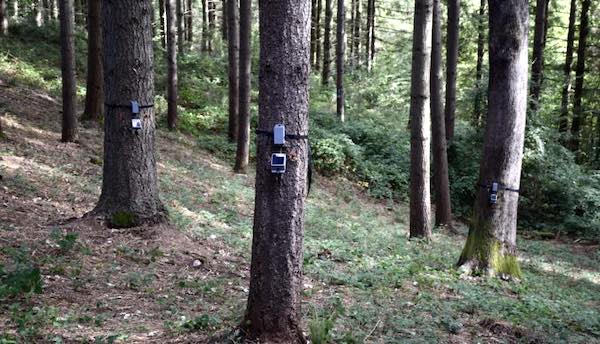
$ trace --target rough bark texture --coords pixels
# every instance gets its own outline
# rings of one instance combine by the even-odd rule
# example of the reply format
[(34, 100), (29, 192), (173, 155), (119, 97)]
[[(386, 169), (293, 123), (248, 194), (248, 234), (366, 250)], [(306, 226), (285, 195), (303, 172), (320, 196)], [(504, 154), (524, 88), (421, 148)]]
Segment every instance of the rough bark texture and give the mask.
[(325, 0), (325, 11), (324, 32), (323, 55), (322, 78), (322, 83), (324, 87), (329, 85), (330, 72), (331, 66), (331, 28), (333, 12), (332, 5), (333, 0)]
[[(287, 171), (283, 174), (272, 174), (270, 168), (270, 157), (273, 150), (272, 137), (260, 134), (257, 139), (257, 166), (255, 212), (251, 264), (251, 277), (247, 311), (244, 323), (249, 337), (261, 343), (304, 343), (300, 322), (305, 198), (307, 193), (308, 144), (306, 139), (287, 140), (284, 149), (288, 155)], [(271, 131), (276, 123), (284, 123), (288, 134), (308, 135), (308, 109), (310, 61), (310, 0), (259, 0), (260, 24), (259, 129)]]
[(468, 272), (476, 270), (495, 275), (499, 274), (520, 277), (521, 273), (516, 256), (516, 234), (518, 199), (518, 192), (499, 189), (497, 204), (489, 204), (489, 185), (496, 182), (507, 188), (519, 189), (527, 108), (528, 64), (528, 0), (489, 0), (489, 41), (490, 75), (488, 94), (488, 111), (474, 213), (466, 244), (457, 264)]
[(193, 0), (187, 0), (186, 20), (186, 24), (187, 40), (190, 44), (193, 42)]
[(140, 118), (142, 122), (142, 130), (132, 130), (130, 101), (135, 100), (141, 105), (152, 105), (154, 98), (153, 49), (152, 36), (152, 0), (103, 0), (104, 61), (105, 81), (105, 97), (108, 105), (105, 119), (104, 158), (102, 192), (94, 213), (105, 217), (110, 225), (118, 227), (129, 227), (144, 223), (155, 223), (165, 220), (166, 211), (159, 197), (158, 183), (155, 154), (155, 119), (153, 107), (140, 108)]
[(176, 0), (176, 13), (177, 21), (176, 19), (177, 27), (177, 46), (179, 54), (183, 54), (184, 46), (184, 36), (185, 32), (184, 27), (184, 19), (183, 6), (182, 2), (185, 0)]
[(63, 109), (62, 118), (62, 142), (72, 142), (76, 139), (77, 133), (76, 100), (76, 87), (75, 66), (74, 43), (74, 23), (73, 0), (59, 0), (60, 12), (60, 27), (61, 49), (62, 92)]
[(433, 0), (416, 0), (415, 7), (412, 56), (411, 87), (410, 122), (411, 132), (410, 200), (410, 236), (429, 238), (431, 233), (430, 175), (430, 139), (431, 135), (430, 110), (430, 87), (429, 80), (431, 61), (432, 14)]
[(337, 0), (337, 11), (336, 52), (336, 101), (337, 115), (340, 121), (344, 123), (345, 117), (345, 111), (344, 78), (344, 73), (345, 51), (346, 46), (345, 41), (345, 11), (344, 0)]
[(587, 42), (587, 38), (589, 31), (589, 12), (591, 0), (583, 0), (580, 20), (578, 45), (577, 54), (577, 60), (575, 73), (576, 77), (575, 82), (575, 86), (573, 98), (573, 116), (571, 128), (571, 149), (576, 152), (579, 151), (581, 139), (581, 127), (584, 122), (585, 118), (582, 105), (582, 99), (584, 79), (585, 69), (585, 55)]
[(228, 12), (229, 16), (228, 21), (228, 34), (229, 38), (228, 47), (228, 66), (229, 88), (229, 103), (228, 136), (230, 141), (232, 142), (236, 141), (238, 136), (239, 104), (239, 74), (240, 70), (239, 65), (239, 58), (240, 48), (239, 46), (241, 33), (238, 20), (238, 0), (228, 0)]
[(160, 30), (159, 34), (161, 39), (161, 43), (162, 47), (166, 49), (166, 40), (165, 19), (165, 0), (160, 0), (158, 1), (159, 13), (159, 22), (160, 22), (159, 26)]
[(567, 45), (565, 63), (563, 67), (564, 81), (561, 100), (561, 114), (559, 120), (559, 131), (562, 133), (566, 133), (569, 128), (569, 95), (571, 87), (571, 72), (573, 60), (574, 43), (577, 0), (571, 0), (569, 21), (568, 30)]
[(8, 31), (8, 23), (6, 7), (6, 0), (0, 0), (0, 34), (5, 35), (7, 35)]
[(530, 113), (533, 115), (537, 113), (539, 108), (539, 100), (543, 77), (544, 51), (544, 46), (546, 33), (546, 24), (548, 0), (536, 0), (536, 11), (534, 35), (533, 50), (531, 73), (531, 84), (530, 105), (529, 103)]
[(457, 66), (459, 47), (459, 36), (460, 0), (448, 0), (448, 5), (447, 14), (448, 18), (446, 48), (447, 57), (446, 62), (446, 84), (445, 107), (445, 123), (446, 139), (449, 143), (453, 139), (455, 124), (456, 100), (456, 88)]
[(451, 225), (451, 207), (449, 185), (448, 167), (445, 124), (442, 102), (442, 79), (441, 56), (442, 45), (441, 40), (441, 25), (440, 0), (433, 0), (432, 50), (431, 55), (431, 75), (430, 79), (431, 101), (432, 137), (434, 172), (434, 181), (436, 212), (435, 221), (436, 225), (440, 226), (445, 225)]
[(481, 0), (478, 16), (478, 32), (477, 51), (476, 74), (476, 91), (474, 105), (474, 112), (473, 121), (476, 126), (479, 126), (482, 118), (482, 107), (483, 89), (482, 85), (483, 71), (484, 47), (485, 41), (485, 16), (484, 18), (486, 0)]
[(246, 173), (249, 161), (250, 131), (251, 70), (251, 34), (252, 24), (251, 26), (252, 13), (251, 0), (241, 0), (240, 13), (240, 28), (239, 35), (240, 40), (239, 63), (239, 122), (237, 132), (237, 142), (236, 161), (234, 170), (238, 173)]
[(167, 25), (167, 66), (168, 70), (167, 81), (167, 99), (168, 103), (167, 118), (167, 122), (168, 128), (172, 130), (177, 127), (178, 117), (177, 102), (178, 104), (178, 83), (177, 60), (177, 33), (175, 7), (175, 0), (165, 0)]
[(101, 0), (88, 0), (88, 42), (87, 73), (85, 107), (82, 119), (96, 121), (103, 117), (104, 106), (103, 81), (102, 54), (102, 35)]

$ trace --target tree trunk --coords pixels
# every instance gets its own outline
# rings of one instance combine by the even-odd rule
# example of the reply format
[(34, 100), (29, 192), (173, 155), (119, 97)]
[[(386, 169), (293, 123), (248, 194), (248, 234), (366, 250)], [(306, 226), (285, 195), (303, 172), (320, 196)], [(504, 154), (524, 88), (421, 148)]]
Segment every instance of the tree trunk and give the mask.
[(5, 35), (9, 34), (8, 33), (8, 23), (6, 7), (6, 0), (0, 0), (0, 34)]
[(579, 151), (581, 139), (581, 126), (585, 119), (582, 103), (583, 86), (584, 82), (586, 42), (589, 31), (589, 19), (588, 14), (591, 1), (589, 0), (583, 0), (580, 20), (579, 33), (579, 37), (577, 53), (577, 57), (575, 86), (573, 102), (573, 117), (571, 129), (571, 149), (575, 152)]
[(316, 38), (316, 10), (317, 8), (316, 4), (317, 0), (311, 0), (311, 41), (310, 50), (311, 66), (315, 67), (314, 66), (316, 62), (316, 47), (317, 43)]
[[(159, 197), (158, 183), (155, 154), (155, 118), (153, 105), (154, 95), (153, 51), (152, 38), (152, 0), (103, 0), (102, 8), (104, 44), (105, 97), (108, 104), (105, 119), (104, 158), (102, 192), (94, 213), (105, 217), (109, 225), (117, 227), (129, 227), (141, 224), (166, 221), (166, 211)], [(132, 129), (132, 114), (131, 101), (137, 101), (140, 106), (141, 129)]]
[(440, 0), (433, 0), (432, 48), (431, 57), (431, 75), (430, 79), (431, 101), (431, 108), (433, 147), (434, 179), (436, 213), (435, 222), (437, 226), (451, 225), (451, 207), (449, 185), (448, 167), (445, 122), (442, 104), (442, 79), (441, 56), (442, 45), (441, 40), (441, 25)]
[[(516, 255), (516, 232), (520, 177), (521, 173), (527, 104), (528, 70), (528, 0), (489, 0), (489, 48), (490, 74), (488, 92), (488, 110), (477, 192), (473, 218), (466, 243), (458, 263), (466, 272), (481, 271), (494, 275), (520, 277), (521, 273)], [(490, 200), (491, 188), (492, 183), (498, 183), (497, 201), (494, 205)]]
[(167, 82), (167, 99), (168, 103), (167, 120), (168, 129), (172, 130), (177, 127), (178, 117), (177, 102), (178, 104), (178, 88), (177, 55), (177, 35), (176, 16), (175, 9), (176, 5), (175, 0), (166, 0), (165, 4), (167, 25), (167, 65), (168, 69)]
[(223, 42), (227, 42), (228, 38), (228, 9), (227, 0), (222, 0), (222, 17), (221, 28), (222, 38)]
[(354, 55), (354, 50), (355, 28), (355, 15), (356, 1), (358, 0), (351, 0), (350, 9), (351, 18), (348, 24), (349, 26), (350, 35), (348, 39), (349, 55), (349, 63), (351, 67), (353, 63), (352, 59)]
[(565, 63), (563, 67), (564, 81), (561, 100), (561, 115), (559, 119), (559, 131), (562, 133), (566, 133), (569, 128), (569, 111), (568, 107), (569, 103), (569, 95), (571, 87), (571, 72), (573, 60), (576, 13), (576, 6), (577, 0), (571, 0), (569, 21), (568, 30), (567, 45)]
[(187, 0), (187, 5), (186, 18), (187, 28), (186, 26), (187, 32), (187, 41), (190, 45), (190, 47), (193, 40), (193, 1), (191, 0)]
[(240, 13), (240, 26), (239, 37), (240, 43), (239, 60), (239, 74), (240, 78), (239, 83), (239, 125), (237, 131), (237, 144), (236, 161), (234, 170), (238, 173), (246, 173), (249, 160), (250, 130), (250, 111), (251, 89), (251, 23), (252, 15), (251, 0), (241, 0)]
[(82, 119), (85, 120), (97, 121), (102, 117), (104, 109), (103, 79), (102, 56), (102, 27), (101, 8), (102, 0), (88, 0), (88, 42), (87, 73), (87, 81), (86, 90), (85, 107)]
[(315, 68), (316, 70), (320, 70), (322, 62), (321, 55), (321, 22), (322, 4), (322, 0), (317, 0), (316, 27), (316, 45)]
[(374, 28), (375, 6), (375, 0), (367, 0), (367, 18), (365, 34), (365, 60), (367, 68), (367, 71), (371, 71), (373, 61), (374, 39)]
[(361, 30), (361, 0), (355, 0), (354, 19), (354, 30), (353, 45), (354, 43), (353, 56), (355, 66), (360, 67), (360, 52)]
[(161, 41), (161, 46), (162, 44), (163, 49), (166, 49), (166, 41), (165, 20), (165, 0), (159, 0), (158, 7), (159, 7), (159, 11), (160, 31), (159, 33)]
[(177, 36), (177, 46), (178, 52), (179, 54), (183, 54), (184, 46), (184, 36), (185, 32), (184, 27), (184, 21), (183, 4), (182, 2), (186, 0), (176, 0), (176, 4)]
[(430, 119), (430, 89), (429, 80), (431, 61), (432, 15), (432, 0), (416, 0), (415, 5), (412, 58), (410, 119), (411, 133), (410, 199), (410, 237), (418, 237), (429, 238), (431, 234), (430, 174), (430, 136), (431, 132)]
[(208, 50), (209, 52), (213, 52), (213, 39), (216, 26), (215, 19), (215, 5), (214, 0), (208, 0), (208, 31), (209, 35), (208, 40)]
[(18, 21), (19, 17), (19, 0), (12, 0), (12, 16), (13, 21)]
[(456, 98), (456, 90), (457, 64), (459, 48), (459, 36), (460, 0), (448, 0), (447, 16), (448, 15), (446, 50), (447, 55), (446, 78), (445, 113), (445, 123), (446, 139), (448, 143), (453, 139), (455, 124)]
[(344, 83), (344, 72), (345, 50), (346, 46), (345, 41), (345, 11), (344, 0), (338, 0), (337, 11), (336, 54), (336, 90), (337, 116), (341, 122), (345, 122), (345, 106)]
[(325, 13), (324, 32), (323, 55), (322, 80), (322, 86), (328, 86), (329, 82), (331, 63), (331, 27), (333, 11), (332, 6), (332, 0), (325, 0)]
[(42, 0), (35, 0), (35, 4), (36, 18), (35, 16), (36, 21), (36, 25), (37, 27), (41, 27), (45, 24), (44, 20), (43, 9), (43, 4)]
[(201, 0), (202, 2), (202, 50), (203, 52), (207, 52), (209, 50), (208, 45), (209, 38), (208, 27), (208, 0)]
[[(288, 158), (286, 171), (282, 174), (271, 174), (270, 157), (274, 149), (272, 136), (259, 135), (257, 139), (257, 164), (255, 213), (252, 248), (251, 275), (247, 312), (243, 324), (249, 338), (261, 343), (306, 343), (300, 328), (305, 197), (307, 193), (308, 140), (303, 138), (288, 139), (283, 149)], [(308, 127), (310, 56), (310, 2), (306, 0), (259, 0), (260, 27), (259, 128), (271, 132), (275, 124), (284, 123), (288, 134), (308, 135)]]
[(240, 63), (239, 59), (240, 47), (240, 35), (245, 33), (240, 31), (238, 13), (239, 12), (237, 0), (228, 0), (228, 12), (229, 16), (228, 21), (228, 35), (229, 39), (228, 46), (228, 65), (229, 87), (229, 104), (228, 137), (231, 142), (235, 142), (238, 136), (239, 110), (240, 103), (239, 94), (240, 88), (239, 90)]
[(473, 121), (476, 126), (479, 126), (482, 119), (482, 107), (483, 89), (482, 85), (483, 69), (484, 48), (485, 40), (485, 16), (484, 18), (486, 0), (481, 0), (480, 5), (478, 19), (478, 31), (477, 52), (476, 75), (476, 90), (474, 108), (474, 115)]
[(530, 108), (530, 114), (533, 115), (537, 114), (539, 107), (539, 100), (543, 78), (544, 50), (544, 45), (546, 33), (546, 24), (548, 0), (536, 0), (536, 11), (534, 35), (533, 50), (533, 58), (531, 70), (531, 81)]
[(63, 111), (62, 120), (62, 142), (75, 142), (77, 133), (76, 102), (76, 85), (75, 66), (74, 43), (74, 23), (73, 0), (60, 0), (60, 27), (61, 49), (62, 90)]

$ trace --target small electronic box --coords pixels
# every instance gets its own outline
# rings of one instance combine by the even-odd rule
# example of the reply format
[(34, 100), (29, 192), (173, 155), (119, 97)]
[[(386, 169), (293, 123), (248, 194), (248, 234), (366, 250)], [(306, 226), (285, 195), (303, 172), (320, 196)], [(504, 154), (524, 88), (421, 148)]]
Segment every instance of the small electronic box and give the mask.
[(271, 157), (271, 172), (275, 174), (281, 174), (285, 173), (286, 169), (286, 167), (287, 157), (285, 153), (273, 153)]
[(142, 122), (140, 116), (140, 109), (139, 105), (137, 101), (131, 101), (131, 109), (132, 115), (131, 119), (132, 127), (133, 130), (138, 130), (142, 129)]
[(498, 191), (499, 187), (498, 184), (499, 183), (493, 182), (490, 189), (489, 202), (490, 204), (494, 205), (497, 203), (498, 195)]

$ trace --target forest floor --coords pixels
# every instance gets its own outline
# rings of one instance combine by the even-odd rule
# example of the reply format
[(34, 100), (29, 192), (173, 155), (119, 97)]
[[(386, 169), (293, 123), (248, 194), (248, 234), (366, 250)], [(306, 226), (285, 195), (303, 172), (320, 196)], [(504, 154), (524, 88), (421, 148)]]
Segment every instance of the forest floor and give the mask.
[[(94, 207), (100, 192), (102, 173), (102, 130), (96, 125), (81, 129), (78, 143), (60, 143), (60, 102), (41, 88), (22, 86), (3, 74), (10, 65), (0, 70), (0, 112), (6, 136), (0, 143), (0, 343), (203, 343), (236, 327), (243, 316), (248, 288), (254, 190), (253, 172), (248, 176), (232, 174), (231, 161), (221, 160), (200, 148), (198, 140), (182, 134), (158, 130), (157, 144), (161, 196), (170, 213), (170, 225), (123, 230), (109, 229), (93, 219), (79, 219)], [(520, 257), (525, 278), (515, 281), (461, 276), (454, 266), (466, 237), (466, 228), (458, 224), (457, 236), (439, 228), (430, 243), (408, 239), (408, 210), (404, 204), (379, 202), (369, 198), (361, 189), (346, 180), (317, 177), (307, 205), (304, 267), (303, 304), (304, 329), (314, 343), (600, 343), (600, 253), (597, 245), (576, 243), (565, 240), (536, 240), (519, 237)], [(24, 295), (14, 291), (30, 287), (33, 291)]]

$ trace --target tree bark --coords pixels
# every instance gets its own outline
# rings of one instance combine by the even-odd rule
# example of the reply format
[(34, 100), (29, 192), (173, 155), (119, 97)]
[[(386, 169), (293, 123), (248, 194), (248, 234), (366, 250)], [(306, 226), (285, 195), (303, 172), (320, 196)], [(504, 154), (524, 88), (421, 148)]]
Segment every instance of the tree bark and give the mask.
[(430, 116), (430, 88), (429, 79), (431, 63), (432, 15), (433, 0), (416, 0), (415, 5), (412, 57), (410, 118), (411, 134), (410, 198), (410, 237), (418, 237), (429, 238), (431, 234), (430, 174), (430, 135), (431, 131)]
[(344, 0), (338, 0), (337, 11), (336, 54), (336, 90), (337, 116), (341, 122), (345, 122), (345, 106), (344, 83), (344, 72), (345, 50), (346, 46), (345, 41), (345, 11)]
[(177, 46), (178, 52), (179, 54), (183, 54), (184, 46), (184, 36), (185, 32), (184, 27), (184, 19), (183, 6), (182, 2), (186, 0), (176, 0), (176, 4), (177, 34)]
[(310, 51), (311, 65), (313, 68), (316, 62), (316, 47), (317, 43), (316, 38), (316, 11), (317, 7), (316, 4), (317, 0), (311, 0), (311, 38)]
[[(140, 224), (166, 221), (166, 211), (159, 197), (155, 152), (155, 118), (153, 105), (154, 95), (153, 50), (152, 37), (152, 0), (103, 0), (102, 9), (104, 40), (105, 99), (108, 104), (105, 119), (104, 158), (102, 192), (98, 203), (93, 213), (106, 218), (109, 225), (117, 227), (132, 227)], [(138, 101), (141, 107), (139, 116), (143, 127), (138, 130), (132, 129), (132, 111), (129, 101)]]
[(221, 28), (222, 38), (223, 42), (227, 42), (228, 38), (228, 17), (227, 0), (222, 0), (222, 17)]
[(36, 14), (35, 19), (36, 25), (37, 27), (41, 27), (45, 24), (44, 19), (45, 19), (43, 13), (43, 4), (42, 0), (35, 0), (35, 12)]
[(165, 50), (166, 48), (166, 40), (165, 19), (165, 0), (160, 0), (158, 1), (159, 13), (159, 22), (160, 20), (159, 28), (160, 32), (159, 33), (161, 41), (161, 45)]
[(561, 98), (561, 115), (559, 119), (559, 132), (566, 133), (569, 128), (569, 95), (571, 87), (571, 72), (573, 61), (574, 42), (577, 0), (571, 0), (569, 21), (568, 28), (567, 46), (566, 53), (565, 63), (563, 67), (564, 81)]
[(187, 41), (190, 45), (190, 47), (193, 40), (193, 1), (191, 0), (187, 0), (187, 5), (186, 18), (187, 28), (186, 26), (187, 32)]
[(367, 71), (371, 71), (373, 60), (374, 43), (375, 35), (375, 29), (374, 25), (375, 19), (375, 0), (367, 0), (367, 18), (365, 34), (365, 56), (365, 60), (367, 68)]
[(331, 28), (333, 12), (332, 5), (332, 0), (325, 0), (325, 13), (324, 32), (323, 55), (322, 80), (322, 86), (329, 86), (330, 71), (331, 67)]
[(317, 0), (316, 26), (316, 45), (315, 68), (316, 70), (320, 70), (322, 62), (321, 55), (322, 54), (321, 49), (321, 22), (322, 4), (322, 0)]
[(239, 99), (240, 67), (239, 55), (240, 53), (240, 35), (244, 34), (241, 30), (239, 24), (238, 11), (238, 0), (228, 0), (228, 34), (229, 38), (228, 47), (228, 66), (229, 88), (229, 102), (228, 137), (231, 142), (236, 142), (238, 135), (240, 97)]
[(9, 34), (8, 33), (8, 23), (6, 7), (6, 0), (0, 0), (0, 34), (5, 35)]
[(486, 0), (481, 0), (480, 5), (478, 19), (478, 28), (479, 26), (478, 35), (477, 52), (476, 75), (476, 90), (474, 106), (474, 115), (473, 121), (476, 126), (479, 126), (482, 119), (482, 108), (483, 88), (482, 86), (483, 70), (484, 46), (485, 42), (485, 16), (484, 18)]
[[(488, 91), (488, 111), (474, 213), (467, 240), (458, 263), (465, 272), (481, 271), (493, 275), (520, 277), (521, 273), (516, 255), (516, 236), (517, 214), (519, 194), (517, 190), (520, 183), (527, 106), (528, 66), (528, 0), (489, 0), (489, 45), (490, 75)], [(490, 187), (493, 183), (499, 183), (497, 204), (490, 203)]]
[(208, 42), (208, 50), (209, 52), (213, 52), (213, 39), (216, 26), (215, 19), (215, 5), (214, 0), (208, 0), (208, 35), (209, 33)]
[(202, 51), (206, 53), (209, 49), (209, 45), (208, 20), (208, 0), (201, 0), (202, 2)]
[[(243, 323), (249, 338), (262, 343), (305, 343), (301, 327), (301, 299), (305, 197), (307, 193), (308, 141), (304, 139), (288, 139), (283, 149), (288, 156), (287, 171), (282, 174), (271, 174), (270, 157), (274, 149), (272, 138), (267, 135), (259, 135), (257, 139), (257, 166), (255, 212), (252, 248), (251, 275), (247, 312)], [(287, 134), (308, 135), (308, 127), (310, 56), (310, 2), (306, 0), (259, 0), (260, 27), (259, 128), (270, 132), (277, 123), (285, 124)]]
[(240, 13), (240, 29), (239, 74), (240, 78), (239, 83), (239, 124), (237, 132), (237, 142), (236, 161), (234, 169), (236, 173), (246, 173), (249, 161), (250, 129), (250, 111), (251, 89), (251, 23), (252, 15), (251, 0), (241, 0)]
[(450, 142), (454, 137), (456, 102), (456, 90), (457, 64), (459, 48), (459, 40), (460, 0), (448, 0), (447, 16), (448, 15), (446, 50), (447, 55), (446, 78), (445, 113), (445, 129), (447, 142)]
[(581, 138), (581, 126), (585, 120), (582, 104), (583, 85), (584, 83), (586, 42), (589, 31), (589, 18), (588, 16), (591, 0), (583, 0), (580, 20), (579, 33), (579, 37), (577, 53), (577, 60), (575, 74), (575, 86), (573, 100), (573, 118), (571, 128), (571, 148), (574, 152), (578, 152), (580, 148)]
[(441, 25), (440, 0), (433, 0), (432, 48), (431, 57), (431, 73), (430, 79), (431, 101), (431, 108), (433, 147), (434, 179), (435, 197), (436, 211), (435, 222), (437, 226), (451, 225), (451, 208), (449, 184), (445, 121), (442, 103), (442, 79), (441, 56), (442, 45), (441, 40)]
[(76, 98), (76, 85), (75, 66), (74, 43), (74, 23), (73, 0), (59, 0), (60, 10), (60, 26), (61, 48), (62, 93), (63, 108), (62, 121), (62, 142), (75, 142), (77, 135)]
[(531, 91), (529, 103), (530, 110), (530, 114), (533, 115), (537, 114), (539, 107), (539, 100), (543, 78), (544, 50), (544, 46), (546, 33), (546, 25), (548, 0), (536, 0), (536, 11), (534, 35), (533, 50), (531, 73)]
[(360, 53), (361, 31), (361, 0), (355, 0), (354, 19), (353, 26), (354, 24), (354, 32), (353, 43), (354, 47), (353, 52), (353, 57), (355, 66), (359, 67), (361, 62), (360, 59)]
[(82, 119), (85, 120), (97, 121), (102, 117), (104, 110), (103, 77), (102, 56), (102, 35), (101, 0), (88, 0), (88, 42), (87, 73), (85, 107)]
[(178, 119), (178, 111), (177, 107), (178, 101), (178, 97), (177, 46), (177, 32), (175, 8), (176, 6), (175, 0), (166, 0), (165, 4), (167, 25), (167, 66), (168, 70), (167, 81), (167, 99), (168, 103), (167, 120), (168, 129), (173, 130), (177, 127)]

